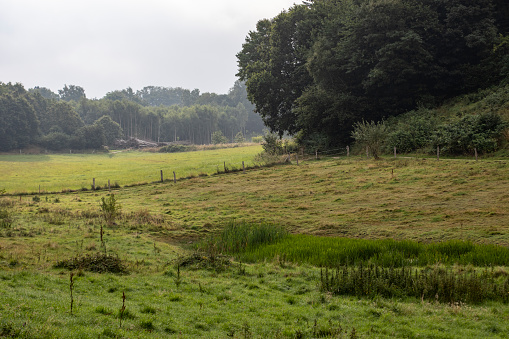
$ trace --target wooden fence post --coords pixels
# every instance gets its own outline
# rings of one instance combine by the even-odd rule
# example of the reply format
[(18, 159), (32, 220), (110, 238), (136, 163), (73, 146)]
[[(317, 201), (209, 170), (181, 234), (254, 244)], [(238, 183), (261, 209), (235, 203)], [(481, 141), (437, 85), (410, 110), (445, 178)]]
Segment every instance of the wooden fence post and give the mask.
[(245, 165), (243, 160), (242, 162), (242, 169), (244, 173), (245, 171)]
[(163, 170), (160, 170), (161, 183), (162, 182), (164, 182), (163, 177)]
[(440, 160), (440, 148), (441, 147), (437, 146), (437, 161)]
[(174, 178), (174, 183), (176, 183), (176, 174), (174, 170), (173, 174)]
[(111, 192), (111, 188), (110, 179), (108, 179), (108, 186), (109, 192)]
[(394, 156), (396, 159), (397, 155), (397, 150), (395, 146), (394, 148)]
[(368, 160), (369, 158), (369, 146), (366, 146), (366, 156)]
[(318, 151), (316, 148), (315, 153), (315, 159), (318, 160)]
[(477, 162), (478, 159), (478, 155), (477, 148), (474, 148), (475, 154), (475, 158)]
[(346, 146), (347, 153), (347, 157), (351, 156), (350, 155), (350, 150), (349, 146)]
[(95, 190), (95, 178), (93, 178), (92, 190)]
[(226, 164), (224, 161), (224, 173), (228, 172), (227, 171), (226, 168)]
[(296, 154), (296, 161), (297, 165), (299, 165), (298, 152)]

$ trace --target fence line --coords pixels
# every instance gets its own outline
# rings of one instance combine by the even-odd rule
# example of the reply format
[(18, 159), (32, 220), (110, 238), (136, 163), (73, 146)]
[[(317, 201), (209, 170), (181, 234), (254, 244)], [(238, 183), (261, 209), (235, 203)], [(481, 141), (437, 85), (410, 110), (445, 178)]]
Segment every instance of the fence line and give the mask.
[[(296, 165), (299, 165), (299, 162), (307, 161), (313, 159), (318, 160), (320, 155), (323, 156), (343, 156), (350, 157), (350, 147), (348, 146), (344, 148), (329, 149), (324, 151), (314, 150), (314, 154), (307, 153), (308, 157), (302, 156), (299, 159), (299, 152), (294, 152)], [(5, 193), (0, 195), (1, 196), (15, 196), (41, 194), (51, 194), (84, 191), (90, 191), (86, 188), (76, 189), (63, 189), (60, 192), (56, 191), (50, 192), (44, 191), (42, 186), (39, 183), (38, 191), (33, 192), (11, 193)], [(277, 162), (262, 165), (246, 166), (245, 161), (242, 161), (242, 167), (237, 169), (236, 167), (228, 168), (226, 161), (223, 161), (223, 172), (219, 171), (219, 166), (216, 173), (208, 174), (207, 175), (223, 174), (242, 171), (244, 174), (247, 168), (257, 168), (271, 166)], [(123, 187), (131, 187), (158, 183), (162, 183), (170, 181), (169, 179), (164, 180), (163, 169), (160, 169), (160, 180), (158, 181), (133, 183), (124, 185)], [(104, 188), (111, 192), (112, 188), (119, 188), (121, 187), (116, 181), (113, 187), (109, 178)], [(100, 185), (96, 185), (96, 178), (92, 178), (91, 192), (104, 189)], [(173, 183), (177, 184), (177, 176), (176, 171), (173, 171)], [(196, 175), (190, 174), (186, 177), (182, 177), (179, 179), (188, 179), (197, 177)], [(437, 147), (437, 160), (440, 160), (440, 147)], [(366, 149), (366, 157), (370, 159), (368, 146)], [(291, 160), (292, 154), (287, 154), (286, 161)], [(478, 156), (477, 149), (475, 149), (475, 160), (478, 161)], [(397, 158), (397, 150), (394, 146), (394, 157)], [(419, 158), (417, 157), (404, 157), (407, 158)], [(447, 159), (450, 160), (462, 160), (460, 159)]]

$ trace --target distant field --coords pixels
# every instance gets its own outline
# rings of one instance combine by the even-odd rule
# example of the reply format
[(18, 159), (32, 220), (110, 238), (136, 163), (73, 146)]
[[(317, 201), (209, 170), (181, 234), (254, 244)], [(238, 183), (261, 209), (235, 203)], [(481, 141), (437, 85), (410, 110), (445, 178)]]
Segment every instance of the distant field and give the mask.
[(179, 153), (122, 152), (118, 153), (94, 154), (27, 155), (0, 155), (0, 189), (5, 189), (7, 193), (22, 192), (38, 192), (40, 187), (41, 191), (53, 192), (68, 189), (90, 188), (94, 177), (97, 185), (105, 186), (110, 179), (112, 186), (115, 182), (122, 185), (160, 180), (160, 169), (165, 179), (173, 179), (173, 170), (178, 178), (203, 173), (210, 174), (223, 169), (225, 161), (227, 167), (241, 168), (243, 160), (246, 166), (252, 166), (254, 156), (262, 151), (261, 145), (252, 146), (202, 151)]

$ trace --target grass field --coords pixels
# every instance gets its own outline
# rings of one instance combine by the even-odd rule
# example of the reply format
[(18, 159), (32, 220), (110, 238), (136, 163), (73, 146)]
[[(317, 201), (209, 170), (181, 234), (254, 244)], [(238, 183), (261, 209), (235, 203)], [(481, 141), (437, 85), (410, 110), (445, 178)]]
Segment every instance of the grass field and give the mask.
[(225, 161), (228, 168), (242, 168), (242, 161), (247, 166), (253, 166), (253, 159), (255, 155), (261, 152), (261, 145), (181, 153), (155, 153), (131, 151), (127, 152), (116, 152), (93, 154), (24, 155), (0, 155), (0, 189), (5, 189), (8, 193), (19, 192), (39, 192), (39, 185), (42, 192), (58, 192), (64, 190), (86, 188), (90, 189), (94, 178), (96, 179), (96, 185), (107, 185), (108, 179), (113, 186), (115, 182), (122, 186), (130, 184), (158, 181), (162, 169), (164, 179), (173, 179), (173, 170), (178, 178), (187, 177), (191, 175), (212, 174), (218, 170), (223, 171)]
[[(509, 245), (508, 207), (509, 199), (509, 161), (502, 159), (481, 160), (386, 159), (378, 161), (344, 157), (327, 158), (271, 167), (253, 168), (247, 171), (207, 176), (115, 189), (114, 193), (122, 212), (111, 225), (106, 225), (99, 204), (108, 191), (94, 191), (0, 197), (0, 337), (43, 338), (227, 338), (394, 338), (506, 338), (509, 334), (509, 306), (501, 302), (487, 301), (477, 304), (400, 297), (384, 298), (379, 296), (359, 297), (338, 295), (320, 290), (320, 268), (271, 252), (249, 263), (232, 262), (221, 257), (193, 256), (193, 245), (215, 234), (233, 220), (250, 224), (268, 223), (281, 226), (291, 233), (290, 243), (280, 243), (298, 254), (300, 250), (290, 246), (307, 243), (306, 252), (335, 251), (345, 246), (338, 237), (376, 241), (386, 239), (415, 241), (414, 248), (431, 248), (435, 242), (463, 240), (475, 245)], [(70, 310), (70, 276), (68, 270), (52, 268), (61, 259), (104, 252), (119, 256), (131, 274), (94, 273), (83, 270), (74, 271), (72, 316)], [(156, 164), (143, 173), (155, 171), (153, 180), (132, 180), (152, 182), (159, 179), (158, 157), (173, 158), (173, 154), (149, 154)], [(124, 167), (142, 162), (140, 153), (130, 153), (102, 159), (124, 158)], [(447, 264), (451, 269), (460, 272), (486, 269), (468, 262)], [(52, 183), (61, 163), (70, 160), (63, 155), (53, 159), (55, 172), (47, 174)], [(230, 150), (234, 162), (242, 161), (248, 148)], [(497, 280), (509, 276), (508, 267), (493, 267)], [(444, 265), (439, 259), (421, 269)], [(125, 311), (121, 313), (123, 292), (126, 296)], [(101, 225), (105, 230), (103, 244), (100, 240)], [(217, 172), (217, 165), (211, 165), (211, 173)], [(194, 258), (187, 266), (184, 258)], [(183, 159), (194, 156), (186, 152)], [(193, 169), (198, 174), (206, 170)]]

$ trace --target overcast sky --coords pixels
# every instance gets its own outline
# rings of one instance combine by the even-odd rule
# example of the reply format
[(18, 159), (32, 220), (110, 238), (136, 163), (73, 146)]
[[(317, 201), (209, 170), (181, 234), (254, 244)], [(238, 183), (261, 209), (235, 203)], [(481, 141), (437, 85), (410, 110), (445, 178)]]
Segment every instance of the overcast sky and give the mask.
[(189, 89), (199, 88), (201, 92), (227, 93), (236, 80), (237, 66), (235, 54), (239, 52), (248, 32), (255, 29), (257, 21), (264, 18), (272, 18), (281, 12), (303, 1), (295, 0), (131, 0), (0, 0), (0, 82), (21, 82), (27, 89), (35, 86), (46, 87), (56, 92), (66, 84), (82, 86), (88, 98), (101, 98), (108, 92), (132, 87), (135, 91), (146, 86), (182, 87)]

